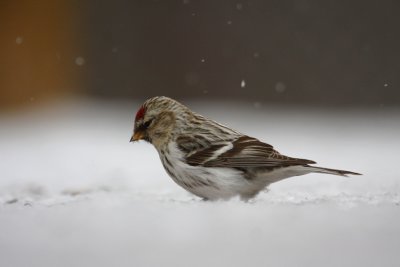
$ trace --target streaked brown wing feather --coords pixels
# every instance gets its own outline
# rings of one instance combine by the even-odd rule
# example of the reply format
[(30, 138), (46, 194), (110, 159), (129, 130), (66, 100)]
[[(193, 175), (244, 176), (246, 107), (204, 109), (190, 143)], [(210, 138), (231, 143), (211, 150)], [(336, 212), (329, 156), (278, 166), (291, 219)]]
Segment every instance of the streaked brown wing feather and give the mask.
[(293, 158), (285, 156), (274, 150), (272, 146), (250, 137), (246, 136), (242, 136), (233, 142), (232, 143), (233, 147), (225, 152), (210, 160), (213, 156), (215, 157), (215, 152), (227, 145), (227, 143), (221, 144), (215, 144), (203, 149), (190, 152), (186, 158), (186, 162), (191, 165), (197, 166), (201, 165), (207, 167), (231, 167), (235, 168), (252, 167), (275, 167), (280, 166), (303, 165), (316, 163), (314, 161), (303, 159)]

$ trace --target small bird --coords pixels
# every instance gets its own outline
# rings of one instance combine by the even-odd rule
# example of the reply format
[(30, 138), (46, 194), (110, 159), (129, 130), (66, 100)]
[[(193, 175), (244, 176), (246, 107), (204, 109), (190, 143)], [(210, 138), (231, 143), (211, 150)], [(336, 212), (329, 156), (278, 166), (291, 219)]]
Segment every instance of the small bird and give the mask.
[(343, 176), (361, 174), (353, 172), (312, 166), (315, 162), (310, 160), (290, 157), (281, 154), (270, 145), (236, 131), (214, 121), (197, 114), (182, 104), (170, 98), (162, 96), (158, 96), (146, 100), (136, 113), (134, 125), (134, 131), (130, 141), (144, 140), (152, 144), (158, 152), (163, 165), (166, 171), (175, 182), (186, 190), (206, 200), (228, 199), (237, 196), (244, 200), (251, 199), (270, 184), (286, 178), (312, 173), (322, 173)]

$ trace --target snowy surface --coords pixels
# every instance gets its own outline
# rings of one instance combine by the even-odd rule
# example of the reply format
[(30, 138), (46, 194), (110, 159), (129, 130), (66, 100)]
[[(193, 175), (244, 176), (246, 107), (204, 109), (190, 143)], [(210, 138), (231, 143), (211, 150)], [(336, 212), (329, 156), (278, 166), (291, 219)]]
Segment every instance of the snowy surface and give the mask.
[(361, 172), (364, 176), (347, 178), (316, 174), (292, 178), (275, 184), (248, 204), (235, 199), (225, 202), (203, 202), (177, 186), (165, 173), (154, 148), (145, 143), (129, 144), (133, 119), (138, 103), (75, 100), (23, 111), (17, 114), (0, 114), (0, 266), (336, 266), (400, 266), (400, 176), (398, 168), (400, 141), (400, 111), (395, 109), (309, 109), (273, 107), (259, 103), (255, 105), (233, 104), (222, 106), (218, 103), (188, 103), (194, 110), (252, 136), (274, 145), (283, 154), (315, 160), (321, 166)]

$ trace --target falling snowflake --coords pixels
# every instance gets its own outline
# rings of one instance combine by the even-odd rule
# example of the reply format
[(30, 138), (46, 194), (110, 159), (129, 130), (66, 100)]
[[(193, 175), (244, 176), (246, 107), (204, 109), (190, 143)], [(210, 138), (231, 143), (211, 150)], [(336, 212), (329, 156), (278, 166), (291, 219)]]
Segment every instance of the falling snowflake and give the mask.
[(76, 57), (75, 60), (75, 64), (79, 66), (83, 66), (85, 63), (85, 59), (82, 57)]
[(258, 109), (263, 105), (259, 102), (254, 102), (253, 104), (254, 108)]
[(278, 93), (284, 93), (286, 89), (286, 85), (282, 82), (277, 82), (275, 86), (275, 91)]
[(18, 36), (15, 41), (17, 45), (21, 45), (23, 43), (24, 39), (23, 37), (19, 36)]

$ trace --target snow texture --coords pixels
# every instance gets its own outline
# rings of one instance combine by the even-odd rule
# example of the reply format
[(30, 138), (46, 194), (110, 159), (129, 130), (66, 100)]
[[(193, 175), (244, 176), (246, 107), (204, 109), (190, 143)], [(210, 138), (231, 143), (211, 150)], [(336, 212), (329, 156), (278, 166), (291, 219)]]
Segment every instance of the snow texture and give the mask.
[(187, 103), (196, 111), (275, 146), (277, 150), (287, 155), (315, 160), (321, 166), (361, 172), (364, 176), (347, 178), (318, 174), (296, 177), (275, 184), (248, 203), (235, 199), (224, 202), (204, 202), (184, 191), (169, 178), (163, 169), (155, 149), (145, 143), (129, 144), (137, 103), (74, 100), (35, 110), (26, 110), (18, 114), (1, 114), (0, 119), (0, 266), (248, 266), (400, 266), (400, 188), (398, 164), (400, 143), (400, 111), (389, 110), (286, 108), (270, 106), (264, 103), (255, 109), (252, 103), (247, 106), (235, 103), (221, 106), (221, 103)]

